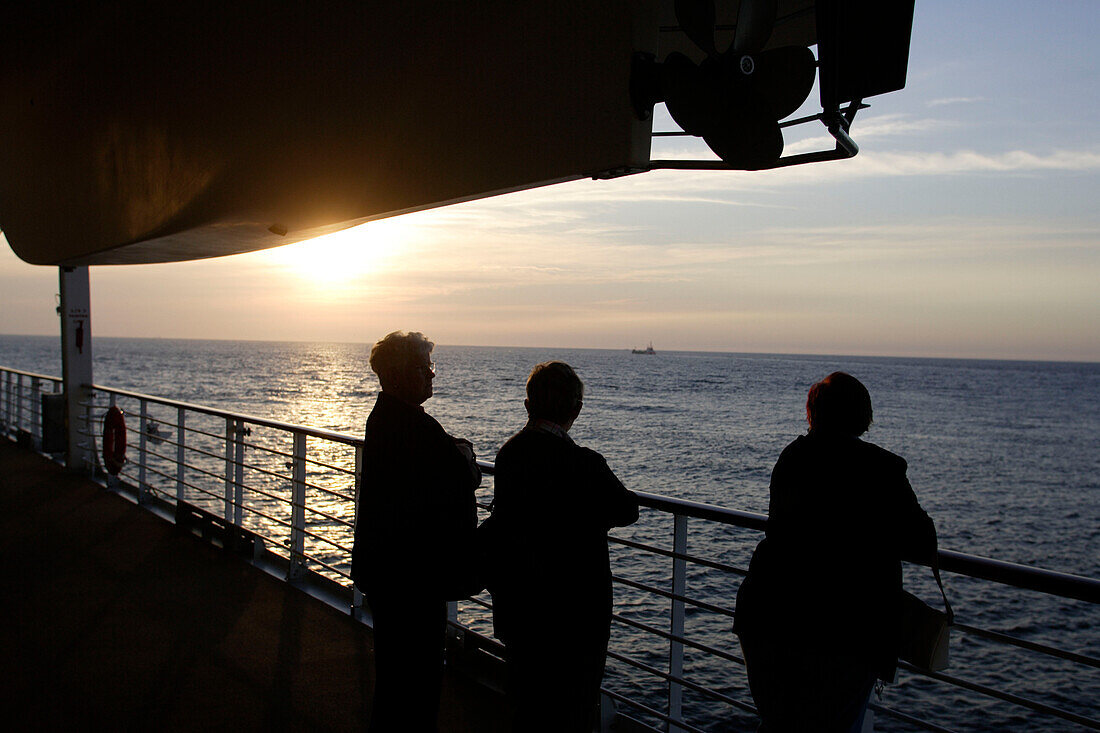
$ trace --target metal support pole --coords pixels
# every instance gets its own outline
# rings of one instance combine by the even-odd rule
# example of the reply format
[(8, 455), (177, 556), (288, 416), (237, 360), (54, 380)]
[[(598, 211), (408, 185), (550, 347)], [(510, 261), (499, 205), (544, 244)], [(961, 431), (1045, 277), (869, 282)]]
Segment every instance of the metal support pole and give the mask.
[(177, 502), (184, 501), (185, 493), (185, 419), (186, 411), (182, 406), (177, 409), (177, 421), (176, 482), (176, 496)]
[[(679, 555), (687, 554), (687, 515), (675, 514), (674, 519), (674, 538), (673, 551)], [(683, 638), (685, 623), (685, 604), (679, 597), (671, 600), (671, 625), (670, 632), (674, 637)], [(672, 590), (673, 594), (682, 598), (686, 593), (686, 561), (681, 557), (674, 557), (673, 562), (673, 577)], [(672, 719), (682, 719), (682, 684), (673, 680), (669, 680), (669, 695), (668, 714)], [(683, 642), (671, 640), (669, 655), (669, 674), (675, 677), (683, 677)], [(670, 722), (669, 729), (670, 733), (684, 730)]]
[(147, 474), (146, 468), (147, 460), (148, 406), (146, 400), (142, 399), (139, 401), (140, 407), (139, 429), (138, 474), (138, 504), (145, 503), (147, 495), (147, 486), (146, 482)]
[(290, 547), (290, 559), (288, 571), (288, 580), (294, 580), (300, 577), (305, 571), (304, 535), (305, 526), (306, 462), (306, 434), (294, 432), (293, 464), (292, 503), (292, 513)]
[(234, 471), (233, 469), (235, 429), (236, 425), (235, 419), (226, 417), (225, 446), (225, 460), (223, 510), (224, 520), (228, 523), (232, 522), (232, 504)]
[[(88, 418), (90, 407), (83, 410), (84, 420), (79, 419), (82, 413), (81, 406), (90, 404), (93, 380), (89, 272), (88, 267), (63, 267), (58, 268), (61, 300), (62, 371), (65, 386), (68, 433), (66, 464), (71, 471), (87, 471), (94, 466), (95, 441)], [(82, 424), (88, 434), (85, 438), (80, 435)]]

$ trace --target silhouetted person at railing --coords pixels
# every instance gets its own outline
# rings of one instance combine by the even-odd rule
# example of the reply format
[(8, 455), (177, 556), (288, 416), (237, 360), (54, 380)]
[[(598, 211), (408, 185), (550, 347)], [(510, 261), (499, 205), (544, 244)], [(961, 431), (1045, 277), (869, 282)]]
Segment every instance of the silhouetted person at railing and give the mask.
[(629, 525), (638, 519), (638, 498), (621, 484), (598, 452), (576, 445), (567, 434), (582, 408), (583, 384), (571, 367), (561, 361), (537, 364), (526, 382), (528, 424), (502, 447), (496, 457), (494, 512), (480, 530), (487, 553), (486, 579), (493, 597), (495, 633), (507, 648), (511, 696), (516, 707), (514, 731), (591, 732), (604, 668), (612, 608), (612, 592), (607, 537), (610, 527)]
[(847, 373), (834, 372), (810, 388), (807, 403), (808, 434), (798, 438), (783, 451), (772, 472), (767, 532), (753, 554), (749, 571), (738, 592), (734, 630), (739, 636), (746, 661), (750, 688), (761, 717), (761, 731), (859, 731), (875, 680), (892, 681), (897, 665), (898, 603), (902, 581), (900, 559), (930, 561), (937, 550), (934, 522), (920, 507), (906, 476), (907, 463), (901, 457), (859, 439), (872, 422), (871, 399), (864, 385)]
[(474, 543), (477, 520), (474, 492), (481, 479), (470, 442), (452, 437), (420, 407), (433, 393), (434, 365), (431, 360), (432, 343), (420, 333), (392, 332), (373, 346), (369, 365), (377, 373), (382, 390), (366, 424), (364, 452), (351, 575), (364, 593), (373, 615), (374, 656), (376, 673), (370, 729), (381, 733), (435, 731), (444, 656), (446, 601), (476, 593)]

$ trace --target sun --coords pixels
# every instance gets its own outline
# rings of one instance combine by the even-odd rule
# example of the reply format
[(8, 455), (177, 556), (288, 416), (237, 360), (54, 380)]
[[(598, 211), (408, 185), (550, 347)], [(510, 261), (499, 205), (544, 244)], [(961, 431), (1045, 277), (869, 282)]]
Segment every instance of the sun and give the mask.
[(266, 261), (289, 271), (297, 277), (319, 286), (335, 286), (352, 282), (371, 272), (376, 272), (392, 264), (392, 260), (404, 249), (419, 239), (416, 226), (396, 217), (371, 222), (317, 238), (276, 248), (259, 253)]

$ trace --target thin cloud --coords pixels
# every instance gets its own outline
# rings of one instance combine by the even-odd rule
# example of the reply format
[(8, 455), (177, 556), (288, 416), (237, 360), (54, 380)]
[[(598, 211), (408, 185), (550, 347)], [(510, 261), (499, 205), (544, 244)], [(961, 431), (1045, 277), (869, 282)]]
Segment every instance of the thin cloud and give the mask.
[(884, 152), (862, 153), (852, 160), (783, 169), (758, 173), (761, 184), (819, 184), (831, 182), (876, 178), (977, 175), (993, 173), (1004, 174), (1029, 174), (1058, 172), (1075, 173), (1100, 171), (1100, 150), (1058, 150), (1045, 154), (1019, 150), (991, 154), (968, 150), (960, 150), (949, 153), (927, 152)]
[(950, 105), (969, 104), (980, 103), (988, 101), (987, 97), (978, 96), (976, 97), (950, 97), (931, 100), (926, 103), (926, 107), (937, 107)]
[(1045, 155), (1020, 150), (1010, 151), (998, 154), (985, 154), (969, 150), (964, 150), (951, 153), (885, 153), (864, 157), (866, 171), (884, 175), (934, 175), (991, 172), (1014, 172), (1059, 171), (1075, 172), (1100, 170), (1100, 151), (1084, 151), (1058, 150)]

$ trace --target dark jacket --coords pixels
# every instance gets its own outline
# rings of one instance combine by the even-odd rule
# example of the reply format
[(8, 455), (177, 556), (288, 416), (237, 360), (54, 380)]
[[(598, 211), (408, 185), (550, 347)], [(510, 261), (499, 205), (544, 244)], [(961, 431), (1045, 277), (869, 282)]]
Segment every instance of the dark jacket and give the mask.
[(477, 517), (474, 491), (480, 482), (480, 474), (456, 447), (454, 439), (420, 407), (381, 393), (367, 421), (357, 523), (352, 560), (352, 579), (370, 598), (373, 593), (415, 599), (435, 600), (456, 599), (478, 590), (472, 580), (476, 574), (474, 544)]
[(882, 679), (892, 679), (897, 660), (896, 631), (902, 559), (929, 561), (937, 549), (933, 522), (919, 505), (906, 476), (907, 463), (901, 457), (855, 437), (813, 433), (798, 438), (782, 452), (772, 474), (768, 528), (751, 561), (749, 573), (738, 592), (735, 626), (736, 633), (794, 649), (848, 659), (867, 668)]
[(513, 437), (501, 449), (496, 457), (494, 515), (483, 526), (487, 540), (488, 585), (494, 600), (495, 634), (507, 643), (514, 633), (534, 632), (549, 622), (587, 638), (608, 636), (612, 599), (607, 532), (612, 527), (632, 524), (638, 517), (637, 497), (622, 485), (599, 453), (576, 445), (569, 438), (529, 427)]

